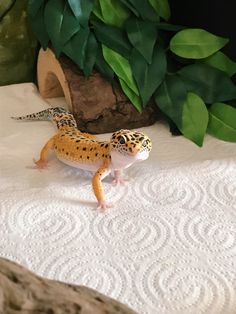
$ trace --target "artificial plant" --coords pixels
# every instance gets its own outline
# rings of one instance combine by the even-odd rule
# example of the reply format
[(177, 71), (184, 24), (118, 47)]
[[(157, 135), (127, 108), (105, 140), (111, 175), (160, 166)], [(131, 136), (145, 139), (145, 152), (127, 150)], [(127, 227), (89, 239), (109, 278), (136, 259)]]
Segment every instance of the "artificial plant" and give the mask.
[(228, 39), (217, 36), (202, 29), (191, 29), (168, 23), (170, 16), (170, 10), (168, 0), (28, 0), (28, 12), (32, 28), (43, 48), (51, 47), (58, 58), (63, 53), (73, 60), (83, 72), (85, 76), (89, 76), (95, 68), (109, 79), (117, 79), (124, 93), (140, 113), (150, 101), (154, 101), (156, 105), (166, 116), (170, 123), (175, 125), (182, 134), (200, 146), (202, 146), (206, 132), (224, 140), (236, 142), (236, 109), (233, 104), (236, 97), (236, 87), (231, 79), (236, 72), (236, 64), (220, 51), (227, 43)]

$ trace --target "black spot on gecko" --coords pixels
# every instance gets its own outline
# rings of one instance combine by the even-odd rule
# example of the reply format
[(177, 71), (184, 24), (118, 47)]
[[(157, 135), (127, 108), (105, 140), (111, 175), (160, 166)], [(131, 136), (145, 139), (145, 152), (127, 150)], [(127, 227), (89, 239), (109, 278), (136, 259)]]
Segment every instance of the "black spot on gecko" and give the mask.
[(98, 153), (96, 153), (95, 155), (97, 158), (98, 154)]
[(86, 148), (84, 146), (83, 151), (86, 151)]
[(81, 142), (79, 141), (81, 140), (76, 140), (77, 143)]
[(106, 143), (105, 148), (108, 148), (109, 145), (107, 144)]
[(87, 159), (89, 159), (89, 156), (87, 156)]

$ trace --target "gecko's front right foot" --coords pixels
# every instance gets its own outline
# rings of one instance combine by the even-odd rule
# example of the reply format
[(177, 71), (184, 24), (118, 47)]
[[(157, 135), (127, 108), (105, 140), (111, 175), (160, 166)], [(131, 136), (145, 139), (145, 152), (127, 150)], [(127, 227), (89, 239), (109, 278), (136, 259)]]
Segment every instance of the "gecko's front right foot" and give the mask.
[(104, 211), (109, 208), (113, 207), (113, 204), (108, 203), (104, 201), (99, 201), (98, 204), (97, 209), (101, 209), (99, 210)]
[(43, 170), (44, 169), (48, 169), (48, 162), (38, 159), (40, 160), (36, 161), (34, 160), (35, 165), (34, 168), (35, 169)]

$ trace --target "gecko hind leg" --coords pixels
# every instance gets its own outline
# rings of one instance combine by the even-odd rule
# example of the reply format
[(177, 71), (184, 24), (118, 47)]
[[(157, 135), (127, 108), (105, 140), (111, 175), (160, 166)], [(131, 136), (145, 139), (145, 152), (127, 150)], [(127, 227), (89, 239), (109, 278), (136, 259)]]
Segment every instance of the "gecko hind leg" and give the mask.
[(45, 144), (40, 153), (40, 159), (36, 161), (35, 159), (34, 162), (35, 164), (34, 169), (38, 169), (40, 170), (49, 168), (48, 167), (48, 161), (46, 160), (49, 152), (49, 149), (52, 149), (54, 145), (54, 137), (53, 137)]

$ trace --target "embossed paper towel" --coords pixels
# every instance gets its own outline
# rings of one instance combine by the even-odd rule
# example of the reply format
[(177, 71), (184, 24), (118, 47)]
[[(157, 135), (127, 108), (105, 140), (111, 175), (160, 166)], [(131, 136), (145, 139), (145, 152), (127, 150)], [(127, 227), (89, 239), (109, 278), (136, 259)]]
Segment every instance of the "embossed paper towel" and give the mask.
[[(113, 187), (111, 177), (103, 180), (107, 198), (116, 205), (104, 214), (93, 210), (96, 204), (91, 187), (91, 174), (63, 165), (50, 154), (50, 168), (42, 172), (28, 168), (33, 164), (32, 159), (38, 157), (41, 147), (56, 130), (50, 122), (21, 122), (10, 120), (10, 116), (39, 111), (47, 107), (32, 83), (0, 87), (0, 254), (24, 265), (42, 276), (92, 287), (121, 301), (136, 309), (140, 313), (187, 313), (236, 313), (236, 144), (223, 142), (207, 135), (202, 149), (182, 137), (172, 137), (166, 126), (160, 123), (141, 129), (151, 137), (153, 144), (153, 150), (149, 159), (132, 167), (125, 172), (132, 180), (125, 186)], [(58, 104), (58, 100), (53, 100), (54, 105)]]

